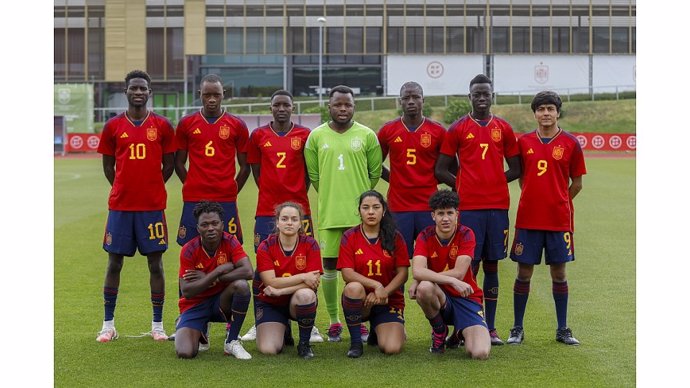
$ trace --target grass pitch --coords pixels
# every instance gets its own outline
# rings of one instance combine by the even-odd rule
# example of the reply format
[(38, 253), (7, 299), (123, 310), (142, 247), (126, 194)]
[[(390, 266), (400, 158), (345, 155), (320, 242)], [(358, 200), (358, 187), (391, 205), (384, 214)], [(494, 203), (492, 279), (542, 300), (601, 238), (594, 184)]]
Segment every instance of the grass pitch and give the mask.
[[(555, 341), (556, 321), (548, 268), (542, 264), (535, 269), (525, 320), (525, 342), (519, 346), (493, 347), (488, 361), (471, 361), (460, 348), (435, 357), (429, 354), (430, 327), (416, 303), (408, 300), (405, 312), (408, 339), (402, 354), (389, 357), (366, 345), (364, 357), (354, 360), (346, 358), (350, 335), (344, 334), (342, 343), (325, 343), (314, 345), (316, 358), (308, 362), (297, 358), (295, 348), (289, 348), (279, 356), (265, 356), (258, 353), (253, 342), (244, 343), (254, 359), (246, 362), (223, 356), (224, 324), (212, 325), (211, 349), (192, 360), (177, 360), (172, 342), (154, 343), (150, 337), (131, 338), (150, 329), (151, 309), (146, 259), (138, 255), (125, 260), (115, 318), (120, 339), (108, 344), (97, 343), (95, 339), (103, 318), (102, 286), (107, 256), (100, 246), (107, 213), (108, 184), (102, 173), (100, 159), (55, 159), (54, 168), (54, 356), (54, 385), (61, 387), (86, 386), (130, 387), (135, 386), (302, 386), (349, 386), (362, 384), (376, 386), (634, 386), (636, 374), (635, 219), (635, 159), (588, 158), (583, 190), (576, 199), (576, 261), (568, 265), (570, 294), (569, 323), (582, 346), (570, 348)], [(516, 271), (515, 264), (507, 258), (499, 266), (500, 288), (497, 319), (498, 333), (506, 340), (513, 320), (512, 288)], [(167, 298), (164, 313), (164, 324), (170, 335), (177, 312), (177, 273), (180, 247), (173, 240), (164, 256)], [(251, 177), (238, 199), (245, 238), (245, 249), (254, 262), (252, 242), (253, 217), (256, 206), (256, 187)], [(169, 233), (175, 235), (181, 210), (181, 185), (174, 175), (167, 184)], [(321, 299), (317, 316), (317, 326), (324, 334), (328, 323), (325, 302)], [(512, 222), (519, 193), (517, 182), (512, 182)], [(254, 323), (251, 306), (241, 334)], [(382, 181), (377, 188), (384, 193), (387, 185)]]

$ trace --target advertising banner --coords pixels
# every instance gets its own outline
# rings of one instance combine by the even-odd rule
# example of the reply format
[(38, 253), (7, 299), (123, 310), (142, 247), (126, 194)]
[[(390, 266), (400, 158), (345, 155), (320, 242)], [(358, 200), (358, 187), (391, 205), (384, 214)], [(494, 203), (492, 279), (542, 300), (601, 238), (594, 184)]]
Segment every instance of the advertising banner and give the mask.
[(68, 133), (94, 133), (94, 104), (93, 85), (89, 84), (54, 84), (54, 115), (59, 116), (64, 116)]

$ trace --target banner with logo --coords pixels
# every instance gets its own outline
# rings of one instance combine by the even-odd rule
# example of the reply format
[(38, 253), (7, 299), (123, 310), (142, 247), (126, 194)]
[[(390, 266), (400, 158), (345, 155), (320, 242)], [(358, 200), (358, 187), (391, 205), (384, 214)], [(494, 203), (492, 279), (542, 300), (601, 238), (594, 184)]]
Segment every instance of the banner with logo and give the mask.
[(68, 140), (65, 146), (65, 150), (70, 153), (77, 152), (96, 152), (100, 141), (100, 134), (78, 133), (72, 133), (67, 135)]
[(54, 115), (59, 116), (64, 116), (68, 133), (94, 133), (94, 100), (93, 85), (89, 84), (54, 84)]
[(578, 140), (583, 150), (608, 151), (636, 151), (636, 134), (615, 134), (593, 133), (572, 133)]

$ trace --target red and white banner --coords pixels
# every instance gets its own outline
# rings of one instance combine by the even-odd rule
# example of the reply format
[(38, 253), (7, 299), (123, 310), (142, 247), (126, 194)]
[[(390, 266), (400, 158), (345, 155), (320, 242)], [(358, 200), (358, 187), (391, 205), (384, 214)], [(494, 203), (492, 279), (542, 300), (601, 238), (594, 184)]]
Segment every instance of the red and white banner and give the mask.
[(78, 133), (69, 133), (68, 136), (68, 140), (65, 148), (66, 152), (96, 152), (99, 144), (100, 138), (100, 134)]
[(636, 134), (616, 134), (594, 133), (572, 133), (578, 140), (583, 150), (610, 151), (636, 151)]

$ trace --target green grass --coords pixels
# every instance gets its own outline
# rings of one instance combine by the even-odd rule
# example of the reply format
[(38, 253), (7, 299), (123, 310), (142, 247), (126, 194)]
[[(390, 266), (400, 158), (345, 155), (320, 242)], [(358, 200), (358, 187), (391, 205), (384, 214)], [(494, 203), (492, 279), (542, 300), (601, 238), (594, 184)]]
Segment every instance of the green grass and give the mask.
[[(101, 247), (103, 229), (107, 213), (108, 185), (101, 171), (100, 159), (55, 159), (54, 305), (54, 384), (59, 387), (90, 386), (128, 387), (137, 386), (207, 386), (349, 386), (364, 382), (370, 386), (634, 386), (636, 381), (635, 214), (635, 159), (610, 159), (588, 158), (583, 192), (576, 198), (576, 261), (568, 266), (570, 291), (569, 322), (582, 346), (567, 347), (554, 341), (556, 323), (548, 267), (536, 267), (525, 320), (526, 339), (522, 346), (493, 347), (489, 360), (482, 362), (468, 360), (460, 348), (435, 358), (428, 353), (430, 327), (416, 304), (408, 301), (405, 313), (408, 339), (402, 354), (392, 357), (384, 356), (368, 346), (362, 359), (352, 360), (346, 357), (349, 335), (344, 335), (345, 342), (315, 345), (316, 359), (306, 362), (297, 358), (295, 349), (289, 349), (282, 355), (271, 357), (259, 354), (253, 342), (244, 344), (254, 359), (242, 361), (222, 356), (223, 324), (212, 325), (211, 349), (192, 360), (177, 360), (172, 342), (155, 343), (149, 338), (127, 338), (150, 329), (151, 312), (146, 261), (140, 256), (125, 260), (115, 321), (121, 338), (109, 344), (98, 344), (94, 339), (102, 321), (102, 284), (107, 258)], [(512, 323), (512, 287), (516, 266), (508, 259), (501, 263), (499, 271), (501, 285), (496, 327), (505, 340)], [(170, 334), (177, 311), (177, 273), (180, 248), (173, 242), (164, 257), (167, 300), (164, 313), (164, 323)], [(254, 261), (251, 233), (256, 202), (256, 187), (250, 180), (238, 199), (245, 236), (245, 249)], [(174, 176), (167, 185), (169, 230), (174, 236), (181, 209), (181, 184)], [(318, 327), (324, 332), (328, 321), (322, 299), (317, 316)], [(519, 195), (516, 183), (511, 183), (513, 209)], [(248, 314), (242, 333), (253, 323), (253, 314)], [(385, 181), (377, 189), (386, 191)]]

